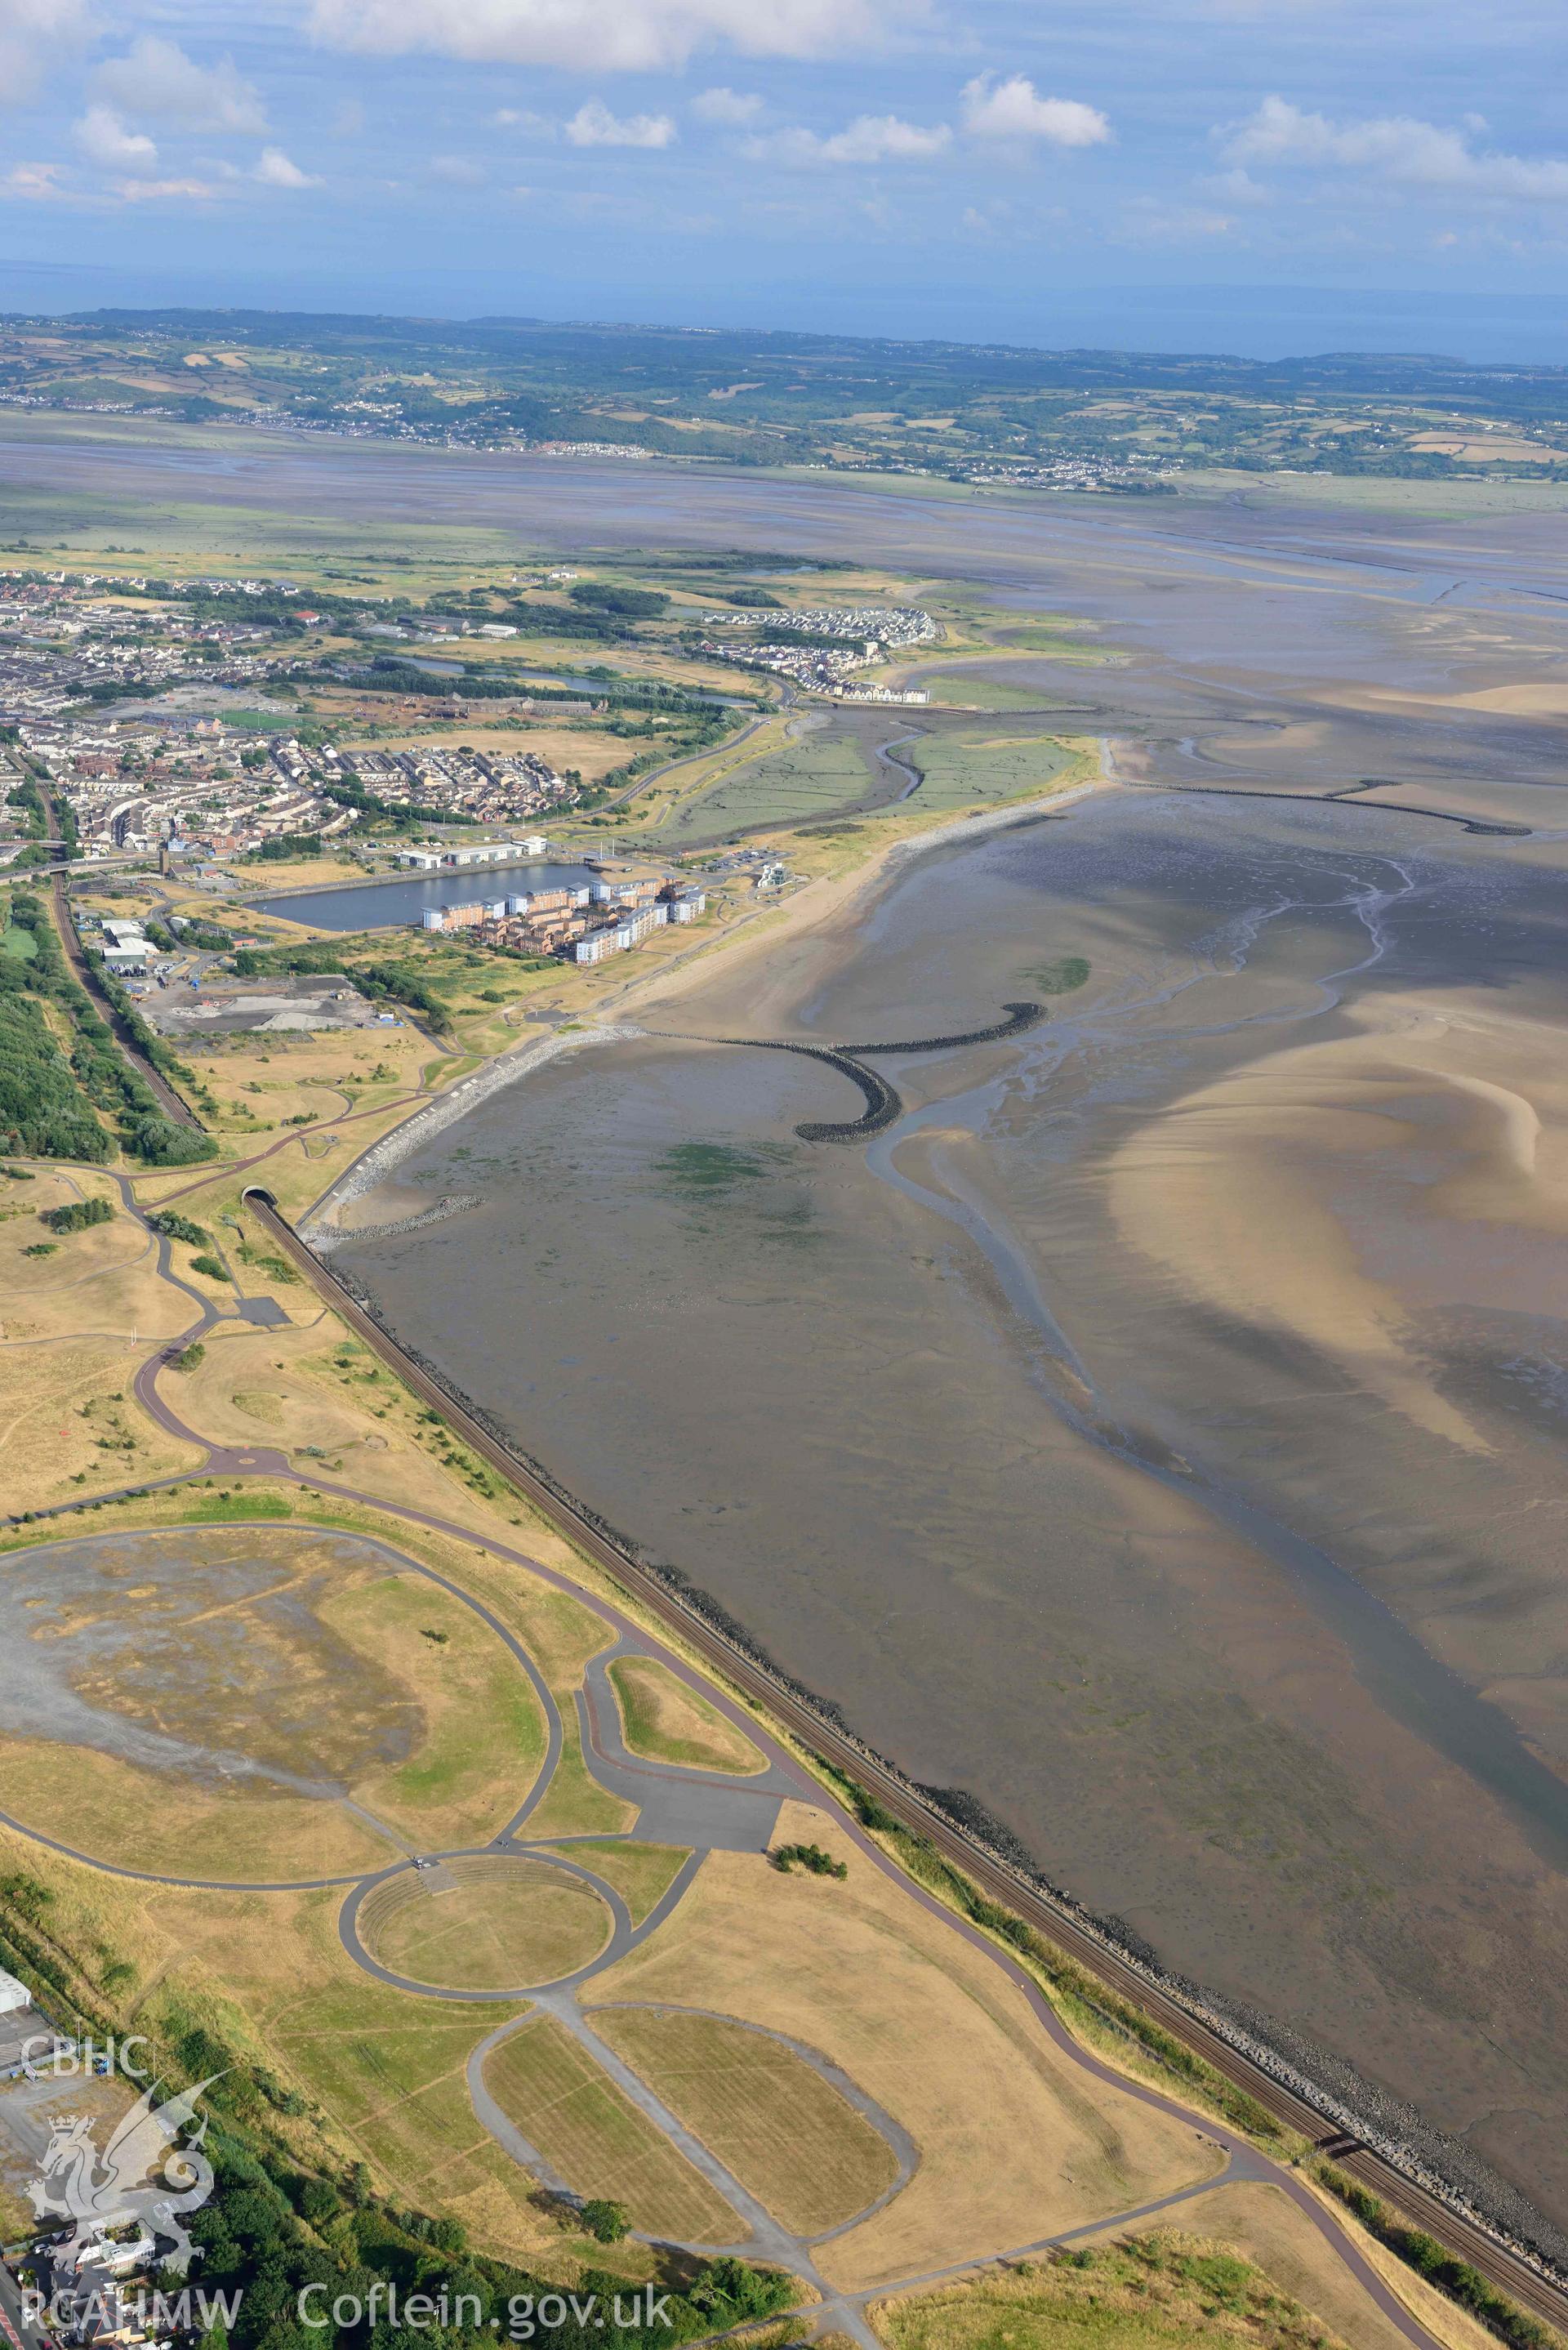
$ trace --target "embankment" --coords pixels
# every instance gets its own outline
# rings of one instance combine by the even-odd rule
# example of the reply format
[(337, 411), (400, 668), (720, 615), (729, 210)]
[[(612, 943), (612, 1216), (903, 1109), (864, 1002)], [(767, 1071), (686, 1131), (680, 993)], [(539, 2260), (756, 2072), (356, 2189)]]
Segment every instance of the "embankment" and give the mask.
[(803, 1121), (794, 1128), (798, 1138), (808, 1142), (859, 1142), (890, 1127), (902, 1113), (902, 1100), (896, 1088), (877, 1072), (864, 1066), (863, 1056), (876, 1055), (907, 1055), (949, 1050), (1001, 1040), (1027, 1031), (1046, 1015), (1043, 1004), (1016, 1001), (1003, 1005), (1007, 1019), (981, 1030), (919, 1040), (815, 1046), (803, 1042), (784, 1040), (725, 1039), (721, 1041), (758, 1049), (793, 1053), (822, 1062), (849, 1078), (866, 1097), (867, 1110), (857, 1121)]

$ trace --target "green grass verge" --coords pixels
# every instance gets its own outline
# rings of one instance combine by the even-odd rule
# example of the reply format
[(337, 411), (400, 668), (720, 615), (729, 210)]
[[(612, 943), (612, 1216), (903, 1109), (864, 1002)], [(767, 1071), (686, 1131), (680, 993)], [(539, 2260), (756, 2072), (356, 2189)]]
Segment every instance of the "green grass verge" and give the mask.
[(635, 1926), (649, 1915), (691, 1856), (687, 1848), (616, 1839), (564, 1843), (557, 1847), (561, 1856), (576, 1862), (615, 1887), (626, 1901)]
[(1428, 2282), (1468, 2312), (1512, 2350), (1562, 2350), (1563, 2336), (1497, 2290), (1471, 2264), (1452, 2254), (1428, 2232), (1410, 2226), (1376, 2196), (1328, 2161), (1319, 2160), (1312, 2166), (1313, 2174), (1360, 2220), (1371, 2234)]
[[(626, 1743), (632, 1752), (647, 1759), (742, 1776), (753, 1774), (763, 1767), (763, 1757), (711, 1706), (656, 1659), (627, 1658), (614, 1661), (607, 1669), (621, 1715)], [(673, 1735), (668, 1727), (667, 1708), (677, 1708), (691, 1723), (689, 1735)]]

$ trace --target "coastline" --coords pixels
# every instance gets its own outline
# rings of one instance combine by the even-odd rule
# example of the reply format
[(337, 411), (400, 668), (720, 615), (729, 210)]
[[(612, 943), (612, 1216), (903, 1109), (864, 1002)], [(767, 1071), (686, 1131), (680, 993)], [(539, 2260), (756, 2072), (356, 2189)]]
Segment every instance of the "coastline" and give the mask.
[(1110, 743), (1100, 740), (1098, 774), (1065, 788), (1007, 803), (979, 815), (954, 818), (881, 846), (846, 872), (809, 881), (782, 905), (759, 906), (716, 936), (698, 941), (677, 962), (637, 973), (598, 1006), (592, 1022), (562, 1027), (499, 1055), (436, 1101), (416, 1110), (338, 1174), (302, 1216), (298, 1230), (313, 1249), (328, 1251), (352, 1236), (337, 1222), (343, 1208), (374, 1190), (409, 1156), (501, 1090), (549, 1065), (566, 1052), (636, 1037), (648, 1032), (627, 1014), (645, 1003), (675, 1003), (724, 963), (742, 963), (749, 950), (765, 946), (769, 953), (800, 940), (873, 898), (907, 863), (931, 850), (962, 843), (1073, 805), (1117, 785)]
[[(393, 1168), (428, 1139), (454, 1124), (483, 1100), (572, 1049), (597, 1043), (618, 1041), (642, 1033), (632, 1026), (598, 1026), (555, 1031), (515, 1052), (496, 1057), (431, 1104), (421, 1107), (368, 1149), (317, 1198), (297, 1226), (300, 1235), (320, 1253), (352, 1236), (334, 1221), (343, 1207), (378, 1187)], [(386, 1230), (411, 1229), (411, 1222), (434, 1219), (400, 1220)]]

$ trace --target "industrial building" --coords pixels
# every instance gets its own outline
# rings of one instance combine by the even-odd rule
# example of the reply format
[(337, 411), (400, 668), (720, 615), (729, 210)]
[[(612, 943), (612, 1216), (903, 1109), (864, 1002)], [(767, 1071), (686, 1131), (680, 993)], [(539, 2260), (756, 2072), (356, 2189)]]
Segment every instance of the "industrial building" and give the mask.
[(482, 843), (442, 848), (414, 847), (400, 850), (397, 862), (405, 868), (416, 870), (438, 870), (464, 868), (478, 864), (524, 862), (545, 856), (548, 849), (545, 836), (529, 835), (514, 842)]

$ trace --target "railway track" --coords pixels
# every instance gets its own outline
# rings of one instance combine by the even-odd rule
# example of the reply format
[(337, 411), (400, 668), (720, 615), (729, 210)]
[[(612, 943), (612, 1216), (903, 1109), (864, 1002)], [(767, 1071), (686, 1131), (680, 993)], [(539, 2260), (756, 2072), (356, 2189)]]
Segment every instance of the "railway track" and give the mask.
[(465, 1442), (527, 1498), (545, 1517), (808, 1749), (862, 1784), (897, 1820), (918, 1832), (989, 1897), (1004, 1904), (1106, 1987), (1136, 2005), (1287, 2127), (1324, 2151), (1346, 2173), (1470, 2265), (1518, 2304), (1568, 2336), (1568, 2289), (1347, 2132), (1330, 2115), (1286, 2086), (1033, 1884), (958, 1826), (880, 1760), (835, 1726), (607, 1537), (591, 1519), (495, 1436), (386, 1331), (298, 1236), (265, 1189), (249, 1186), (243, 1199), (318, 1295), (404, 1382), (461, 1432)]
[(119, 1014), (105, 995), (81, 948), (69, 910), (67, 873), (56, 873), (53, 888), (57, 927), (64, 952), (78, 981), (95, 1003), (112, 1033), (118, 1051), (151, 1091), (171, 1120), (189, 1128), (204, 1131), (198, 1118), (184, 1100), (123, 1032)]

